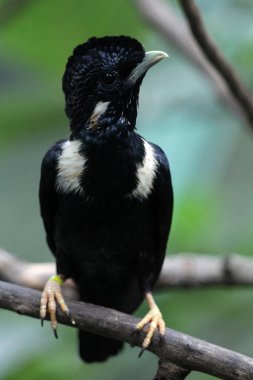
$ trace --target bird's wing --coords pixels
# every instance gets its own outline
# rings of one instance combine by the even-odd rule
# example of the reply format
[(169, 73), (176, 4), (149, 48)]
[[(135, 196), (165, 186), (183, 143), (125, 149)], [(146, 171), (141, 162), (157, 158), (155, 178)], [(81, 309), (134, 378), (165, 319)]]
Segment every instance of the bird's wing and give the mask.
[(164, 259), (166, 251), (166, 247), (171, 224), (173, 208), (173, 193), (170, 170), (168, 161), (166, 156), (162, 149), (155, 144), (151, 144), (155, 152), (155, 155), (158, 165), (156, 172), (156, 176), (154, 181), (152, 203), (153, 201), (154, 215), (156, 228), (157, 244), (158, 244), (157, 249), (155, 260), (154, 277), (155, 282), (161, 269)]
[(43, 221), (46, 232), (47, 242), (50, 249), (55, 256), (56, 250), (54, 238), (54, 223), (57, 200), (55, 182), (57, 171), (57, 165), (58, 159), (61, 153), (61, 146), (65, 140), (61, 140), (54, 145), (46, 154), (43, 159), (41, 169), (41, 174), (39, 192), (40, 208)]

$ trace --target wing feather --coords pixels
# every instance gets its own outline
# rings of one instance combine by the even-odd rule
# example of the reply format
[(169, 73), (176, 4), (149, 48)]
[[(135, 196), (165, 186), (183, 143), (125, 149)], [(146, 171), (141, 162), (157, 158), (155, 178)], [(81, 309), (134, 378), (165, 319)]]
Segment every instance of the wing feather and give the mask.
[(153, 193), (153, 198), (154, 214), (156, 229), (157, 237), (157, 241), (158, 245), (155, 260), (154, 276), (155, 280), (159, 276), (166, 252), (166, 247), (171, 225), (173, 209), (173, 191), (170, 170), (168, 161), (166, 156), (162, 149), (155, 144), (151, 144), (155, 151), (155, 155), (158, 165), (154, 182)]
[(55, 183), (57, 173), (57, 169), (58, 159), (62, 151), (61, 146), (65, 140), (61, 140), (54, 145), (46, 154), (43, 159), (41, 169), (41, 174), (39, 190), (40, 209), (46, 233), (47, 242), (50, 249), (55, 256), (56, 252), (56, 248), (54, 238), (54, 229), (55, 215), (57, 203), (57, 196), (56, 192)]

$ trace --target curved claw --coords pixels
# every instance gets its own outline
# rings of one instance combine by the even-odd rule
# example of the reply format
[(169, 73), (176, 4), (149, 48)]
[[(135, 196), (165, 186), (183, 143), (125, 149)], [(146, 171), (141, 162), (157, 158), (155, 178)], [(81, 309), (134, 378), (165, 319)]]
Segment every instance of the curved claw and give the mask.
[(142, 348), (138, 356), (138, 358), (140, 358), (144, 352), (145, 350), (145, 348)]
[(77, 324), (76, 323), (70, 312), (67, 310), (65, 313), (68, 318), (72, 324), (73, 325)]
[(58, 339), (58, 337), (57, 328), (53, 328), (53, 332), (56, 339)]

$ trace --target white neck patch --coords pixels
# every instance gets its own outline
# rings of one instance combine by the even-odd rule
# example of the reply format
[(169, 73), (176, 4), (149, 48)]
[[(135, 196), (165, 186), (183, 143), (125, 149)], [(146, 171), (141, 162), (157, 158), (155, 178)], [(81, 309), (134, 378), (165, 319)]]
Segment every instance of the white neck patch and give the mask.
[(137, 165), (137, 174), (136, 172), (137, 180), (137, 185), (135, 189), (128, 195), (131, 197), (136, 197), (134, 198), (144, 199), (148, 197), (152, 190), (158, 164), (157, 160), (155, 156), (154, 148), (148, 142), (143, 139), (145, 154), (142, 163)]
[(83, 191), (81, 186), (80, 179), (86, 164), (87, 160), (84, 156), (79, 153), (81, 142), (80, 140), (69, 141), (69, 140), (62, 144), (62, 152), (58, 160), (57, 170), (56, 185), (57, 190), (66, 193), (73, 192), (77, 193)]
[(103, 102), (101, 101), (97, 103), (90, 118), (88, 122), (89, 128), (93, 128), (96, 127), (97, 123), (98, 120), (101, 115), (104, 114), (107, 109), (110, 102)]

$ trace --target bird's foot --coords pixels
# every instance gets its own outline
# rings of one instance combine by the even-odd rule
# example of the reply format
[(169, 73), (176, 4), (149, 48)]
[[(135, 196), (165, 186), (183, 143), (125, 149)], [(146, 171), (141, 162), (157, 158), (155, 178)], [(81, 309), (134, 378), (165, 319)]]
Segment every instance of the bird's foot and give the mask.
[(72, 324), (76, 324), (72, 317), (62, 295), (61, 286), (63, 283), (61, 276), (56, 275), (51, 277), (47, 282), (42, 293), (40, 304), (40, 312), (41, 324), (43, 327), (43, 323), (46, 317), (47, 312), (49, 313), (51, 324), (55, 337), (58, 338), (57, 329), (57, 324), (56, 313), (57, 303), (59, 304), (62, 311), (70, 320)]
[(158, 328), (161, 337), (163, 337), (165, 333), (165, 323), (162, 315), (157, 305), (155, 304), (145, 316), (136, 326), (136, 332), (140, 332), (149, 322), (149, 325), (147, 329), (146, 336), (142, 344), (142, 348), (139, 357), (142, 355), (145, 350), (150, 344), (155, 331)]

